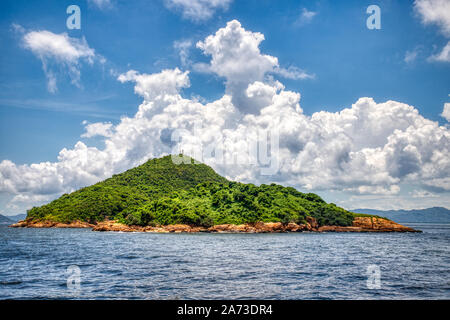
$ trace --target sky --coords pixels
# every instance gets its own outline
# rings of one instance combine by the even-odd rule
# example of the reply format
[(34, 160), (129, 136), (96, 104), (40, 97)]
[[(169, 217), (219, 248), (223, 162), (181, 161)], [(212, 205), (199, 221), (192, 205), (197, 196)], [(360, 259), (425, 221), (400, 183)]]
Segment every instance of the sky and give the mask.
[[(0, 214), (16, 214), (140, 164), (149, 159), (182, 150), (188, 154), (200, 146), (210, 145), (214, 136), (222, 142), (213, 144), (229, 158), (242, 153), (247, 160), (237, 164), (212, 157), (200, 159), (231, 180), (260, 184), (274, 182), (295, 187), (301, 191), (318, 193), (326, 200), (347, 208), (406, 209), (440, 206), (450, 208), (450, 0), (374, 1), (167, 0), (4, 1), (0, 6)], [(260, 163), (244, 152), (248, 140), (260, 130), (270, 130), (279, 137), (276, 171), (264, 174)], [(68, 29), (67, 20), (74, 12), (66, 10), (71, 4), (80, 7), (80, 29)], [(373, 13), (366, 11), (371, 4), (379, 7), (380, 28), (368, 29), (367, 21)], [(175, 144), (169, 139), (181, 129), (183, 138)]]

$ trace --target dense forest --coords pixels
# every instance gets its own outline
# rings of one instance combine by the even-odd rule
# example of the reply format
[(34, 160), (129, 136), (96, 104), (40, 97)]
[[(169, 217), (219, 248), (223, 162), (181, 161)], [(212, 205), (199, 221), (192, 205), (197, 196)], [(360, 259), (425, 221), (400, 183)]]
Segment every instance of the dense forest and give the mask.
[(187, 157), (183, 164), (175, 164), (170, 156), (157, 159), (151, 159), (142, 165), (93, 185), (62, 196), (48, 204), (30, 209), (26, 219), (41, 220), (48, 220), (68, 223), (77, 220), (93, 223), (107, 219), (114, 220), (130, 225), (153, 225), (186, 224), (206, 227), (218, 224), (237, 224), (261, 222), (305, 223), (307, 215), (316, 218), (319, 225), (331, 225), (350, 226), (356, 215), (331, 203), (327, 203), (316, 194), (300, 192), (293, 188), (274, 184), (259, 186), (230, 181), (219, 175), (207, 165), (198, 163)]

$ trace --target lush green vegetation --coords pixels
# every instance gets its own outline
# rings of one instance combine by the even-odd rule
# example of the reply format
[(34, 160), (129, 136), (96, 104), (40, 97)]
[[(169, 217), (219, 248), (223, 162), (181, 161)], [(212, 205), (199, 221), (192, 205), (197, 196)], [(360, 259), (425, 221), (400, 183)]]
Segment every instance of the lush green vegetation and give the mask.
[(317, 195), (312, 193), (302, 193), (291, 187), (285, 187), (275, 184), (258, 186), (229, 181), (219, 175), (211, 168), (203, 164), (188, 163), (175, 165), (169, 155), (159, 159), (153, 159), (140, 166), (114, 176), (106, 180), (63, 196), (44, 206), (31, 208), (28, 213), (28, 218), (66, 222), (77, 220), (92, 222), (101, 221), (107, 218), (116, 220), (131, 225), (165, 225), (179, 223), (202, 226), (230, 223), (235, 224), (258, 222), (287, 222), (305, 223), (307, 215), (317, 219), (319, 225), (337, 225), (346, 226), (351, 225), (355, 215), (333, 204), (328, 204)]

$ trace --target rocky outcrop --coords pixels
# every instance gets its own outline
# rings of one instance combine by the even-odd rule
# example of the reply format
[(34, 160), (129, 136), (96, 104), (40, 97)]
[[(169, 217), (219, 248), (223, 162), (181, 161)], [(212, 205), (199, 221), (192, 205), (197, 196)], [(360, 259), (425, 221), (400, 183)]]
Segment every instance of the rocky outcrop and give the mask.
[(293, 232), (310, 231), (312, 230), (310, 226), (306, 224), (297, 224), (295, 223), (283, 224), (279, 222), (275, 222), (267, 223), (259, 222), (254, 224), (250, 224), (234, 225), (230, 224), (216, 225), (207, 229), (208, 232), (229, 233), (266, 233), (289, 232)]
[(9, 226), (17, 228), (19, 227), (34, 228), (93, 228), (95, 225), (86, 222), (78, 221), (74, 221), (70, 223), (63, 223), (45, 220), (46, 221), (24, 220), (16, 223), (12, 225)]
[(283, 224), (278, 222), (272, 223), (266, 223), (260, 222), (253, 224), (245, 224), (239, 225), (227, 224), (217, 225), (210, 227), (198, 227), (181, 224), (162, 226), (148, 226), (144, 227), (138, 226), (128, 226), (112, 221), (99, 222), (94, 228), (93, 226), (93, 231), (110, 231), (133, 232), (143, 232), (166, 233), (189, 233), (198, 232), (221, 233), (264, 233), (289, 232), (312, 231), (311, 227), (307, 225), (291, 223), (287, 224)]
[(354, 221), (352, 226), (347, 227), (335, 226), (323, 226), (318, 228), (318, 232), (421, 232), (419, 231), (399, 224), (390, 220), (380, 218), (372, 217), (355, 217)]
[(199, 227), (182, 224), (178, 224), (163, 226), (129, 226), (113, 221), (108, 221), (99, 222), (95, 225), (84, 222), (77, 221), (67, 224), (48, 221), (40, 221), (26, 220), (22, 221), (10, 226), (14, 227), (41, 228), (90, 228), (94, 231), (136, 232), (171, 233), (195, 233), (199, 232), (220, 233), (269, 233), (292, 232), (302, 232), (306, 231), (317, 232), (419, 232), (416, 230), (404, 226), (389, 220), (372, 217), (355, 217), (352, 226), (319, 226), (316, 219), (307, 216), (307, 222), (304, 224), (273, 222), (266, 223), (260, 222), (249, 224), (243, 224), (239, 225), (229, 224), (215, 225), (211, 227)]
[(124, 224), (118, 223), (114, 221), (104, 221), (98, 223), (93, 227), (93, 231), (105, 231), (126, 232), (140, 232), (144, 231), (143, 227), (135, 226), (128, 226)]
[(411, 228), (403, 226), (399, 224), (389, 220), (379, 218), (361, 217), (356, 217), (352, 226), (345, 227), (339, 226), (319, 226), (316, 220), (312, 217), (308, 217), (307, 224), (301, 224), (291, 223), (285, 224), (278, 222), (268, 222), (270, 223), (259, 222), (252, 224), (243, 224), (239, 225), (229, 224), (216, 225), (208, 228), (204, 227), (197, 227), (181, 224), (154, 227), (150, 226), (145, 227), (135, 226), (128, 226), (112, 221), (98, 223), (93, 229), (93, 231), (111, 231), (134, 232), (174, 233), (187, 233), (198, 232), (221, 233), (269, 233), (292, 232), (302, 232), (306, 231), (317, 232), (418, 232)]
[(353, 224), (354, 227), (360, 228), (364, 231), (385, 232), (419, 232), (412, 228), (404, 226), (393, 221), (385, 219), (373, 217), (355, 217)]

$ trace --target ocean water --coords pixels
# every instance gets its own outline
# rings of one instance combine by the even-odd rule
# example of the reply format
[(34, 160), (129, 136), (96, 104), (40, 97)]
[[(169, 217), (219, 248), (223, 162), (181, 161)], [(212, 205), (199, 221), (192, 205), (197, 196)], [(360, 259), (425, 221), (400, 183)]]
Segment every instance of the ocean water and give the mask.
[(450, 299), (450, 225), (434, 224), (412, 225), (425, 232), (412, 234), (388, 233), (384, 234), (354, 233), (224, 234), (170, 234), (93, 232), (88, 229), (16, 229), (0, 226), (0, 299)]

